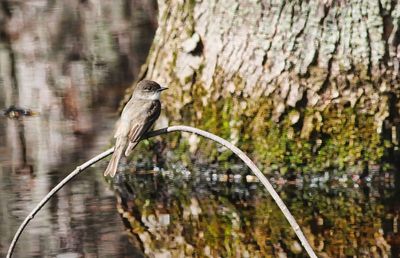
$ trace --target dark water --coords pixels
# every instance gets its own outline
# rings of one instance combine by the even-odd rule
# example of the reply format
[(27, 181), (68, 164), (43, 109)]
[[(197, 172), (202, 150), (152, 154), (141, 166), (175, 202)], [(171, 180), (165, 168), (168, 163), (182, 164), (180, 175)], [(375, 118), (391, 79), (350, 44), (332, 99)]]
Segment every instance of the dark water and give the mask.
[[(116, 109), (125, 89), (135, 78), (146, 56), (155, 28), (155, 7), (147, 1), (101, 1), (94, 4), (90, 1), (4, 1), (0, 10), (0, 108), (16, 105), (35, 110), (37, 115), (13, 120), (0, 115), (0, 256), (4, 256), (16, 230), (25, 217), (47, 192), (78, 165), (109, 147), (113, 127), (117, 118)], [(85, 172), (64, 188), (42, 209), (26, 229), (16, 247), (15, 257), (206, 257), (301, 257), (306, 256), (296, 237), (278, 208), (240, 161), (232, 159), (231, 163), (201, 164), (189, 160), (187, 154), (170, 149), (157, 154), (157, 140), (142, 144), (141, 150), (153, 150), (141, 160), (125, 167), (126, 173), (121, 173), (111, 182), (102, 177), (106, 160)], [(399, 171), (382, 172), (380, 168), (370, 168), (370, 174), (363, 178), (351, 175), (350, 167), (346, 172), (328, 171), (322, 175), (284, 179), (278, 174), (268, 175), (320, 257), (398, 257), (400, 250), (399, 216), (400, 212), (399, 180), (394, 177)]]

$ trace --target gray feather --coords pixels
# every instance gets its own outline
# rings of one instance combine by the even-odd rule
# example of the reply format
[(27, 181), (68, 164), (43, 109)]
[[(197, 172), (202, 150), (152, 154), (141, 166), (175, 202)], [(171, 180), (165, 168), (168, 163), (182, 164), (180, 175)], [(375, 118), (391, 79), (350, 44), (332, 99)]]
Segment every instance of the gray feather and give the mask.
[(114, 177), (117, 171), (119, 162), (120, 159), (126, 144), (126, 139), (122, 138), (118, 138), (116, 143), (114, 152), (108, 165), (104, 173), (104, 176), (108, 176)]

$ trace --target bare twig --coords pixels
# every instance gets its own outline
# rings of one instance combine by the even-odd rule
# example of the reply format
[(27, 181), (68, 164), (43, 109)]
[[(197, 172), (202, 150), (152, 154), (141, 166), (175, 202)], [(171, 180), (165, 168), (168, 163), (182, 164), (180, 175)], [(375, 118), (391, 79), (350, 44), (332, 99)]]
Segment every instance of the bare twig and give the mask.
[(86, 169), (114, 152), (114, 148), (111, 148), (91, 159), (83, 164), (79, 166), (51, 190), (40, 202), (31, 212), (25, 219), (20, 226), (15, 234), (7, 254), (7, 258), (10, 258), (12, 254), (17, 241), (30, 220), (32, 220), (38, 212), (49, 200), (52, 196), (56, 193), (66, 184), (70, 181), (77, 175)]
[[(241, 159), (251, 170), (254, 173), (270, 194), (281, 210), (298, 237), (303, 246), (310, 257), (315, 258), (317, 257), (300, 228), (296, 221), (269, 181), (257, 167), (249, 158), (247, 155), (234, 145), (222, 138), (210, 133), (193, 127), (185, 126), (172, 126), (147, 133), (142, 139), (146, 139), (166, 133), (180, 131), (193, 133), (204, 137), (219, 143), (229, 149)], [(102, 159), (113, 153), (114, 149), (113, 147), (100, 154), (78, 167), (70, 174), (49, 192), (26, 218), (20, 226), (14, 237), (7, 254), (7, 258), (10, 258), (13, 252), (16, 243), (22, 232), (29, 222), (53, 195), (78, 174), (84, 170)]]

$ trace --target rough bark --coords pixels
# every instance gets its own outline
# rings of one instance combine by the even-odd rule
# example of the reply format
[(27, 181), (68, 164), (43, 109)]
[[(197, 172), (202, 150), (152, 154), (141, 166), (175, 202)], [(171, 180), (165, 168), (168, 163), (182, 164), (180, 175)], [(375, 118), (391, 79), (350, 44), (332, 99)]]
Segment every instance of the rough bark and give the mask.
[(363, 160), (376, 161), (384, 154), (383, 144), (398, 145), (399, 119), (399, 84), (400, 32), (400, 3), (396, 1), (299, 1), (240, 1), (236, 0), (220, 1), (167, 1), (159, 0), (159, 25), (143, 75), (171, 87), (164, 101), (167, 115), (171, 123), (184, 121), (217, 133), (252, 150), (264, 164), (287, 164), (298, 165), (311, 164), (312, 168), (353, 164)]

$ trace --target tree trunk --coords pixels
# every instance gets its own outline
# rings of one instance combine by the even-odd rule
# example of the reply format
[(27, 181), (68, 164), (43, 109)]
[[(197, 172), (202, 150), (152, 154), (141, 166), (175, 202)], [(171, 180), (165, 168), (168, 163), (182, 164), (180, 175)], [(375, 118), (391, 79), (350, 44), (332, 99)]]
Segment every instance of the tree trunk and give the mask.
[(399, 121), (399, 104), (400, 6), (398, 1), (373, 0), (369, 1), (249, 1), (228, 0), (224, 1), (159, 1), (159, 25), (143, 75), (171, 88), (163, 101), (166, 112), (171, 124), (183, 123), (209, 130), (229, 139), (252, 153), (260, 163), (267, 165), (290, 164), (290, 167), (318, 170), (328, 167), (372, 163), (378, 162), (385, 153), (385, 147), (398, 145)]

